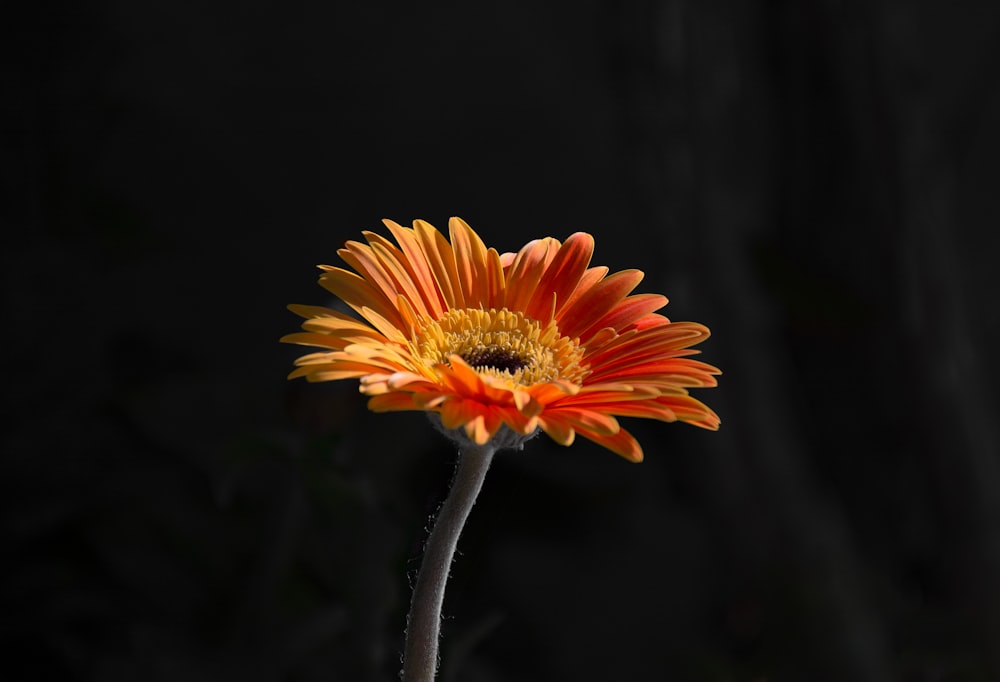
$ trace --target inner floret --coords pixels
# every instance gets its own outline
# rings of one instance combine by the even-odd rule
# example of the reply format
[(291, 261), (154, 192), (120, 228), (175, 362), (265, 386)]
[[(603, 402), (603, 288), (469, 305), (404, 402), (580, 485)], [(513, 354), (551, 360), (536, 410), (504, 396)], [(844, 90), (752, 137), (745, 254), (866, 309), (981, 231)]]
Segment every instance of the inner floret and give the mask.
[(555, 379), (580, 383), (589, 372), (582, 364), (583, 352), (577, 341), (560, 335), (554, 320), (544, 327), (537, 321), (526, 317), (520, 312), (506, 310), (456, 309), (448, 312), (441, 319), (429, 322), (419, 330), (415, 339), (416, 354), (429, 364), (448, 364), (453, 355), (459, 356), (479, 373), (507, 380), (516, 385), (530, 385)]

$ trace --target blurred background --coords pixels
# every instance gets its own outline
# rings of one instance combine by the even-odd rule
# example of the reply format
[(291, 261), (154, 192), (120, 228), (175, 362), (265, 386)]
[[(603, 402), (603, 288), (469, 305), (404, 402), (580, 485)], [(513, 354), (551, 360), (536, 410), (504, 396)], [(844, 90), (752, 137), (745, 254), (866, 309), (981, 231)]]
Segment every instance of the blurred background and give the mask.
[(595, 263), (647, 272), (639, 291), (666, 293), (670, 318), (703, 322), (714, 331), (701, 357), (725, 370), (719, 388), (697, 393), (723, 417), (721, 432), (626, 419), (647, 456), (635, 466), (584, 441), (565, 449), (543, 437), (496, 460), (460, 545), (445, 605), (442, 681), (965, 682), (1000, 680), (1000, 455), (998, 449), (999, 306), (1000, 11), (995, 3), (885, 0), (697, 2), (682, 0), (471, 3), (86, 2), (32, 3), (4, 10), (2, 126), (3, 432), (0, 497), (3, 558), (0, 577), (0, 676), (5, 680), (375, 681), (397, 679), (409, 591), (430, 517), (446, 492), (455, 454), (419, 414), (370, 415), (353, 381), (313, 386), (284, 379), (300, 349), (276, 342), (299, 325), (286, 303), (332, 304), (313, 268), (381, 220), (465, 218), (491, 246), (510, 252), (534, 237), (591, 231), (597, 239)]

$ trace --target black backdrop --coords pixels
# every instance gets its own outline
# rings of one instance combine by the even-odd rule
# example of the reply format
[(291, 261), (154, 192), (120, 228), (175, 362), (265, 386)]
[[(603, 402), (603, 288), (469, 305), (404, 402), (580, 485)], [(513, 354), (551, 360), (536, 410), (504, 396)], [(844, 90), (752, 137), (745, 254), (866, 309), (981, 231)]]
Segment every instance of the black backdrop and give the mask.
[(385, 217), (445, 224), (458, 214), (503, 252), (538, 236), (590, 231), (597, 239), (596, 263), (648, 273), (639, 290), (666, 293), (671, 318), (702, 321), (714, 330), (703, 357), (725, 370), (720, 387), (700, 394), (724, 419), (720, 433), (643, 421), (628, 423), (646, 448), (646, 463), (634, 466), (583, 441), (566, 450), (542, 438), (496, 461), (463, 539), (447, 597), (442, 680), (1000, 681), (1000, 464), (997, 427), (998, 243), (1000, 24), (993, 3), (873, 1), (688, 2), (684, 0), (472, 3), (93, 2), (8, 8), (3, 45), (3, 411), (0, 677), (6, 680), (392, 680), (398, 668), (404, 616), (427, 520), (446, 491), (454, 454), (418, 414), (370, 415), (352, 383), (308, 385), (283, 379), (298, 351), (276, 341), (298, 325), (285, 303), (329, 303), (312, 267)]

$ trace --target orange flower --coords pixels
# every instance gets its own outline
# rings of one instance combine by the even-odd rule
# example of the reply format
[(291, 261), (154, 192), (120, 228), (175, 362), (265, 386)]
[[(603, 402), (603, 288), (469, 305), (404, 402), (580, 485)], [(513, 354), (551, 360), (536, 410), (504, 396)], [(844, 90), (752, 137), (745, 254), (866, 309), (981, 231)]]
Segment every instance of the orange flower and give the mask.
[(668, 302), (657, 294), (629, 295), (644, 276), (638, 269), (607, 275), (608, 267), (589, 267), (595, 241), (588, 233), (574, 233), (563, 244), (552, 237), (531, 241), (516, 254), (487, 249), (477, 234), (459, 217), (449, 221), (450, 242), (430, 224), (417, 219), (410, 230), (388, 220), (383, 221), (397, 242), (364, 231), (367, 244), (349, 240), (337, 253), (354, 271), (323, 265), (319, 283), (358, 313), (363, 320), (322, 307), (293, 305), (289, 309), (305, 318), (303, 332), (286, 335), (282, 341), (325, 349), (299, 358), (289, 378), (304, 376), (310, 381), (357, 378), (373, 412), (417, 410), (437, 413), (444, 429), (461, 431), (469, 440), (482, 445), (501, 434), (504, 426), (526, 438), (540, 428), (561, 445), (571, 445), (577, 433), (632, 461), (642, 461), (642, 449), (615, 417), (642, 417), (685, 422), (715, 431), (720, 420), (709, 407), (689, 396), (687, 388), (716, 386), (717, 368), (687, 357), (700, 352), (689, 348), (707, 338), (710, 330), (694, 322), (672, 322), (655, 312)]

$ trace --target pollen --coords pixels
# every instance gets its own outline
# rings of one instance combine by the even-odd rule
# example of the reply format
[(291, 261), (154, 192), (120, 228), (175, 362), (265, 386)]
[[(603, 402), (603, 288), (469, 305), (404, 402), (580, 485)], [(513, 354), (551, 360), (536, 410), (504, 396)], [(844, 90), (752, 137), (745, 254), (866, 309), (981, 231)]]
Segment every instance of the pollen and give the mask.
[(453, 309), (440, 319), (428, 323), (416, 334), (414, 353), (428, 365), (447, 364), (451, 356), (457, 355), (481, 374), (505, 380), (515, 385), (526, 386), (558, 379), (580, 384), (589, 372), (582, 362), (583, 352), (578, 341), (561, 335), (554, 320), (544, 327), (537, 321), (511, 310)]

